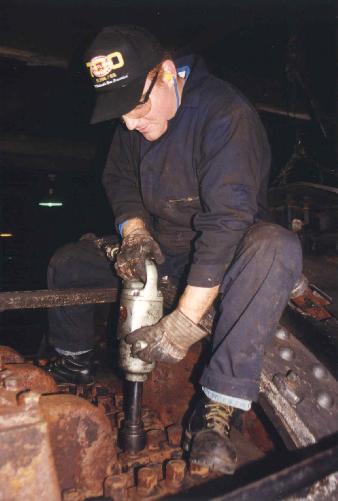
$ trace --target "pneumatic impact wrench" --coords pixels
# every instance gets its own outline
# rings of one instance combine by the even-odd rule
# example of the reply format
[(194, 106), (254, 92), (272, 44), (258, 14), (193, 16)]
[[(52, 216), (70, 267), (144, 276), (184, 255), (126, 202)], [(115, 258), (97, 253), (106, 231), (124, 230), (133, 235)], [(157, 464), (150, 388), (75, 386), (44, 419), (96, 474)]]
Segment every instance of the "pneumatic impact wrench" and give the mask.
[(125, 340), (126, 336), (138, 328), (155, 324), (163, 317), (163, 295), (158, 289), (158, 277), (156, 265), (153, 261), (146, 260), (146, 273), (147, 279), (145, 284), (136, 280), (125, 281), (121, 295), (118, 331), (119, 347), (119, 364), (124, 372), (126, 381), (126, 390), (124, 396), (125, 417), (120, 435), (120, 445), (123, 450), (131, 453), (135, 453), (143, 449), (147, 443), (142, 418), (142, 400), (143, 382), (147, 379), (149, 374), (155, 368), (155, 363), (147, 363), (138, 358), (131, 355), (131, 347)]

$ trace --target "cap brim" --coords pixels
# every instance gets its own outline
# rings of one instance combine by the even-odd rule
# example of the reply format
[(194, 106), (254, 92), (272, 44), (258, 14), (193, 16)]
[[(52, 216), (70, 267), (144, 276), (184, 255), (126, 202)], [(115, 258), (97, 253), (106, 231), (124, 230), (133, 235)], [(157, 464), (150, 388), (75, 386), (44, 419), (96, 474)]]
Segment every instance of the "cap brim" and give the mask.
[(111, 91), (103, 92), (97, 94), (95, 108), (90, 123), (93, 124), (121, 117), (123, 115), (131, 111), (137, 104), (140, 100), (143, 90), (146, 78), (146, 76), (143, 76), (134, 80), (124, 87), (120, 87)]

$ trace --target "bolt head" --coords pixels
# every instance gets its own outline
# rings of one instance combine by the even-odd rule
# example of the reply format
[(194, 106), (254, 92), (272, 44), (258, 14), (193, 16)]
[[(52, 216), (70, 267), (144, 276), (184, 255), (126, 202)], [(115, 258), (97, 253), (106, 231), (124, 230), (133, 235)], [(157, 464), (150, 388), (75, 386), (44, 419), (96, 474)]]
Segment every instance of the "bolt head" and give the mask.
[(328, 410), (329, 409), (333, 406), (334, 401), (331, 395), (327, 392), (323, 391), (324, 392), (320, 392), (317, 397), (317, 402), (319, 406), (323, 408)]
[(292, 349), (287, 347), (281, 347), (279, 350), (279, 354), (282, 359), (286, 361), (290, 361), (293, 360), (294, 356), (294, 353)]
[(322, 379), (326, 377), (327, 376), (327, 372), (325, 368), (321, 365), (317, 364), (313, 366), (312, 371), (313, 376), (317, 379)]
[(279, 340), (283, 340), (284, 341), (288, 339), (289, 338), (289, 334), (287, 330), (285, 328), (281, 327), (280, 327), (276, 330), (275, 335)]

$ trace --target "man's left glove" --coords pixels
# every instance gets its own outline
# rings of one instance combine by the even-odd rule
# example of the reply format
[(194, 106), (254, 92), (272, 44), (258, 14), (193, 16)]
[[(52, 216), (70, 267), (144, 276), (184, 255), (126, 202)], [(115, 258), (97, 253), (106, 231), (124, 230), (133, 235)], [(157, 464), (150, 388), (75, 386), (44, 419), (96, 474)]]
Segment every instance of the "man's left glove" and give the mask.
[(143, 327), (134, 331), (126, 337), (127, 343), (132, 344), (132, 355), (137, 357), (146, 362), (159, 361), (169, 363), (176, 363), (184, 358), (190, 346), (207, 335), (207, 332), (195, 324), (180, 311), (176, 309), (170, 314), (164, 317), (155, 325)]

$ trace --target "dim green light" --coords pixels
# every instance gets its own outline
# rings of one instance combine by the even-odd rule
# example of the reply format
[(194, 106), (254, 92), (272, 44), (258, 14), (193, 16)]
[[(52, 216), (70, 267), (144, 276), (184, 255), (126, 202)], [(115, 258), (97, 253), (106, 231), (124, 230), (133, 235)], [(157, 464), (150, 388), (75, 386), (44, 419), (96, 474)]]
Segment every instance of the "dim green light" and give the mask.
[(49, 207), (59, 207), (63, 206), (63, 203), (61, 202), (49, 202), (45, 201), (47, 202), (39, 202), (38, 206)]
[(42, 198), (43, 199), (38, 202), (39, 207), (46, 207), (50, 208), (55, 207), (62, 207), (63, 203), (58, 196), (55, 195), (55, 189), (54, 185), (56, 176), (54, 175), (56, 174), (48, 174), (48, 178), (49, 182), (48, 192), (46, 196)]

